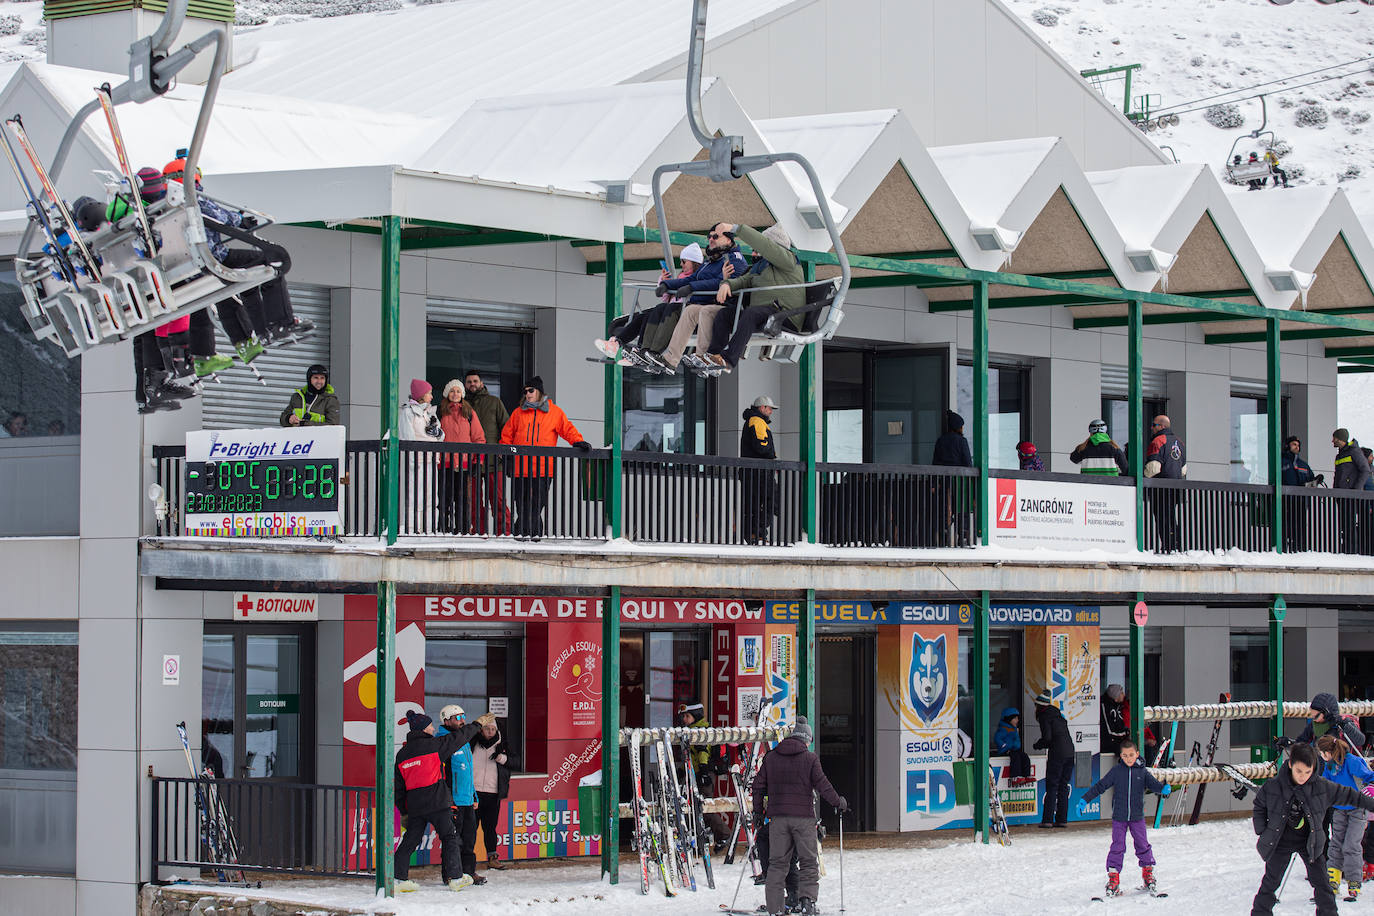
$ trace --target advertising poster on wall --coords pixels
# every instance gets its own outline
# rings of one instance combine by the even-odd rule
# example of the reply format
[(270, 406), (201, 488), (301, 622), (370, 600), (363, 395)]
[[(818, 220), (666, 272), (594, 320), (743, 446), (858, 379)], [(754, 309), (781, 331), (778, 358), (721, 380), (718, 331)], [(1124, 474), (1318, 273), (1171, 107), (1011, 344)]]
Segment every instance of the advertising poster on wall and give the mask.
[[(877, 651), (879, 724), (880, 732), (878, 753), (894, 756), (898, 762), (901, 808), (897, 823), (900, 830), (932, 829), (950, 816), (955, 806), (954, 764), (958, 721), (958, 629), (950, 619), (945, 625), (885, 627), (879, 630)], [(890, 764), (879, 771), (891, 771)]]
[(1024, 548), (1044, 547), (1061, 550), (1099, 549), (1114, 552), (1130, 552), (1136, 550), (1134, 490), (1129, 487), (1095, 483), (1082, 483), (1023, 478), (1010, 479), (994, 478), (988, 481), (989, 497), (995, 514), (989, 536), (991, 545)]
[(765, 632), (768, 650), (766, 661), (767, 669), (763, 693), (772, 703), (770, 718), (774, 724), (787, 725), (793, 722), (796, 712), (796, 697), (798, 686), (796, 667), (796, 639), (794, 629), (788, 626), (768, 625)]

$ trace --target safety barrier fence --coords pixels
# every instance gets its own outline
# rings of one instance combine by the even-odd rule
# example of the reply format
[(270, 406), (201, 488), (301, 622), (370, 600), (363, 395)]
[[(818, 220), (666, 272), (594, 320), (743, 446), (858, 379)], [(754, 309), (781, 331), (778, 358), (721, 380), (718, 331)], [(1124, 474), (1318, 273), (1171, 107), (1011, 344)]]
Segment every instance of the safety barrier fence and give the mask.
[[(505, 537), (600, 541), (609, 538), (613, 467), (609, 450), (408, 442), (400, 442), (399, 529), (401, 536), (451, 539)], [(806, 540), (806, 469), (802, 463), (649, 452), (625, 452), (621, 463), (623, 535), (639, 543), (787, 546)], [(974, 468), (823, 463), (816, 465), (817, 542), (837, 547), (966, 547), (977, 542), (978, 472)], [(1145, 545), (1149, 551), (1274, 551), (1272, 486), (1154, 478), (1145, 481), (1143, 493)], [(1374, 493), (1285, 486), (1281, 542), (1284, 552), (1329, 552), (1374, 555)], [(379, 537), (381, 442), (351, 439), (347, 444), (341, 493), (345, 537)], [(154, 477), (165, 493), (168, 511), (153, 526), (159, 536), (179, 535), (185, 494), (185, 452), (182, 446), (153, 446)], [(1065, 474), (1036, 474), (998, 469), (992, 477), (1072, 482), (1095, 486), (1132, 487), (1128, 479)]]
[(159, 868), (183, 868), (203, 871), (288, 873), (309, 876), (364, 876), (373, 874), (374, 865), (372, 852), (374, 791), (371, 787), (278, 783), (261, 780), (152, 777), (151, 855), (153, 879), (159, 880)]

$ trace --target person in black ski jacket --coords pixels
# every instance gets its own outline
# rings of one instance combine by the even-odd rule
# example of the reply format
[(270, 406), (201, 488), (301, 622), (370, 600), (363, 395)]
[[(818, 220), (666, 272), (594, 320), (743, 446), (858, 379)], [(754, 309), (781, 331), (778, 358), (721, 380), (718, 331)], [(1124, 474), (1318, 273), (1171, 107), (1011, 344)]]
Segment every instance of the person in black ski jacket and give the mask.
[(1125, 694), (1124, 688), (1119, 684), (1111, 684), (1106, 689), (1101, 701), (1102, 731), (1100, 748), (1103, 753), (1118, 754), (1122, 743), (1128, 736), (1128, 729), (1126, 723)]
[(1252, 819), (1257, 839), (1257, 849), (1265, 864), (1265, 873), (1252, 903), (1251, 916), (1270, 916), (1277, 901), (1276, 893), (1294, 853), (1300, 857), (1314, 892), (1317, 916), (1336, 916), (1338, 910), (1326, 870), (1326, 833), (1322, 826), (1332, 805), (1348, 805), (1374, 812), (1374, 798), (1328, 780), (1313, 772), (1320, 762), (1315, 751), (1310, 745), (1298, 744), (1291, 748), (1288, 762), (1255, 793)]
[(287, 407), (281, 412), (280, 423), (281, 427), (323, 425), (340, 425), (340, 401), (328, 378), (328, 368), (321, 364), (313, 364), (306, 370), (307, 385), (293, 392)]
[(1344, 740), (1350, 749), (1358, 751), (1364, 747), (1366, 737), (1360, 728), (1357, 718), (1341, 714), (1338, 700), (1332, 693), (1316, 693), (1310, 705), (1311, 715), (1297, 739), (1280, 736), (1275, 742), (1280, 751), (1296, 745), (1314, 745), (1319, 735), (1316, 730), (1316, 725), (1327, 725), (1323, 732), (1328, 732)]
[[(951, 477), (936, 477), (933, 487), (933, 526), (930, 546), (945, 547), (950, 546), (951, 529), (957, 546), (966, 546), (970, 543), (971, 523), (971, 508), (963, 487), (957, 486), (958, 481)], [(973, 467), (973, 460), (969, 443), (963, 433), (965, 419), (950, 409), (945, 416), (945, 433), (938, 438), (934, 446), (931, 463), (936, 466)]]
[(402, 891), (418, 891), (418, 885), (408, 879), (410, 857), (419, 846), (427, 824), (432, 825), (441, 844), (442, 859), (441, 876), (444, 883), (456, 891), (471, 884), (471, 878), (461, 874), (459, 844), (452, 813), (453, 801), (451, 789), (444, 779), (444, 765), (454, 753), (464, 748), (486, 723), (495, 722), (495, 716), (487, 714), (442, 736), (436, 737), (432, 719), (422, 713), (407, 711), (409, 729), (405, 743), (395, 756), (395, 804), (405, 820), (405, 833), (394, 855), (396, 889)]
[[(778, 480), (774, 471), (756, 467), (742, 469), (741, 496), (742, 536), (745, 542), (751, 544), (766, 542), (779, 505)], [(740, 442), (740, 458), (776, 461), (776, 443), (771, 427), (771, 416), (778, 406), (768, 395), (761, 395), (754, 400), (752, 406), (744, 411)]]
[(818, 838), (813, 792), (842, 813), (849, 809), (846, 800), (837, 793), (823, 771), (819, 757), (808, 749), (813, 734), (806, 717), (798, 716), (791, 734), (766, 755), (752, 785), (753, 811), (767, 810), (770, 834), (770, 858), (766, 891), (767, 911), (774, 916), (784, 913), (784, 883), (794, 851), (798, 859), (800, 872), (798, 913), (814, 914), (819, 888)]
[(1044, 749), (1048, 751), (1045, 773), (1046, 786), (1041, 828), (1066, 827), (1074, 763), (1074, 747), (1065, 718), (1053, 701), (1048, 688), (1035, 698), (1036, 716), (1041, 732), (1041, 738), (1033, 744), (1033, 749)]

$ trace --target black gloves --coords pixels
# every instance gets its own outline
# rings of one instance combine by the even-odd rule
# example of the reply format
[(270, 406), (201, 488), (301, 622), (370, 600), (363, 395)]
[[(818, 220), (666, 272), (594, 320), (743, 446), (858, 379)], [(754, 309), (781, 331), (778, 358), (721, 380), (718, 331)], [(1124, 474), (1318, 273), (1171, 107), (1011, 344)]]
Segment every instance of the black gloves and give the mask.
[(660, 282), (655, 289), (655, 294), (659, 297), (667, 296), (670, 292), (665, 282)]
[(842, 814), (849, 810), (849, 806), (846, 799), (841, 795), (838, 805), (836, 806), (836, 810)]
[(254, 229), (259, 225), (258, 221), (254, 216), (247, 214), (242, 214), (240, 227), (245, 230), (250, 231)]
[(591, 445), (585, 440), (581, 440), (573, 444), (573, 447), (581, 451), (586, 452), (591, 451)]
[(1286, 750), (1295, 744), (1295, 740), (1286, 736), (1279, 736), (1274, 742), (1277, 749), (1280, 751)]

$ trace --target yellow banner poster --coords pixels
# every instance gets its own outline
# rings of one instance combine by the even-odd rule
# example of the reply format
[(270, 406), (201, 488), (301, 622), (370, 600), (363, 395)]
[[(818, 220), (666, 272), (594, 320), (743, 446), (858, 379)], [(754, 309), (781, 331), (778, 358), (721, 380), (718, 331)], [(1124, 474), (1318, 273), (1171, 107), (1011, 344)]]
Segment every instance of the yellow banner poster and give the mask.
[(878, 633), (879, 755), (886, 758), (879, 766), (879, 776), (897, 769), (902, 798), (897, 830), (933, 829), (951, 818), (955, 805), (953, 765), (957, 752), (958, 704), (958, 631), (956, 626), (898, 626), (881, 628)]

